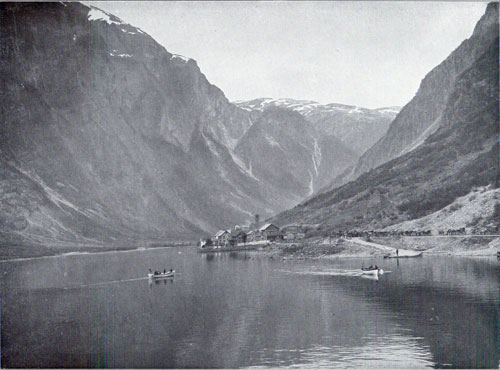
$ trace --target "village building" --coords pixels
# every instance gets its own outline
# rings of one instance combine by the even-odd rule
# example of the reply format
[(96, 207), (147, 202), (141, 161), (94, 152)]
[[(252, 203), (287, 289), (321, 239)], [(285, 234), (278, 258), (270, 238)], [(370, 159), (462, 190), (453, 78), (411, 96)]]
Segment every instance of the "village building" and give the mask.
[(235, 229), (231, 234), (231, 236), (230, 240), (236, 245), (237, 245), (241, 243), (246, 243), (247, 241), (247, 233), (241, 229)]
[(231, 233), (227, 230), (220, 230), (215, 234), (214, 239), (214, 244), (218, 246), (225, 246), (230, 238), (231, 237)]
[(293, 240), (302, 239), (305, 237), (305, 233), (303, 232), (302, 227), (296, 224), (293, 224), (285, 226), (281, 229), (281, 234), (284, 240)]
[(251, 241), (254, 242), (266, 240), (265, 236), (263, 232), (259, 230), (251, 230), (247, 235), (247, 241)]
[(251, 230), (247, 232), (247, 240), (248, 242), (252, 242), (255, 241), (255, 230)]
[(263, 239), (264, 240), (274, 241), (275, 240), (280, 238), (281, 236), (279, 227), (273, 224), (269, 223), (260, 227), (258, 231), (262, 233)]

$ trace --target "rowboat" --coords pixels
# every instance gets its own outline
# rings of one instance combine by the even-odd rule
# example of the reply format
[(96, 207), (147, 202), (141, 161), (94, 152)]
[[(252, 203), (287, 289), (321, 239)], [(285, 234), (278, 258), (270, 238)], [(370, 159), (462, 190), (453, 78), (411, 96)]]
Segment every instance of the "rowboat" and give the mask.
[(165, 273), (156, 274), (152, 273), (148, 273), (148, 278), (150, 279), (154, 279), (167, 278), (174, 277), (175, 271), (176, 270), (172, 270)]

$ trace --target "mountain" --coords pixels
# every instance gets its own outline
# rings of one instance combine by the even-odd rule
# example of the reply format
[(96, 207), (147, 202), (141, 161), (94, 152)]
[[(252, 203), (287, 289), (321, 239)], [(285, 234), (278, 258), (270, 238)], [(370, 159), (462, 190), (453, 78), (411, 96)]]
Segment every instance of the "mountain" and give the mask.
[[(321, 231), (355, 228), (375, 229), (426, 216), (451, 204), (455, 199), (471, 192), (475, 187), (490, 185), (499, 188), (499, 159), (498, 124), (499, 110), (498, 94), (499, 88), (498, 3), (491, 3), (476, 27), (473, 35), (442, 64), (427, 76), (416, 98), (405, 107), (392, 123), (388, 133), (379, 143), (383, 143), (410, 112), (420, 112), (422, 117), (431, 117), (433, 111), (440, 107), (438, 124), (418, 146), (360, 176), (354, 181), (316, 196), (300, 205), (273, 218), (274, 222), (282, 225), (294, 222), (321, 225)], [(433, 92), (436, 96), (436, 102), (429, 96), (424, 99), (423, 94), (433, 75), (448, 76), (449, 85), (435, 80)], [(457, 66), (463, 66), (467, 60), (469, 67), (457, 75)], [(446, 95), (446, 100), (442, 105), (437, 103)], [(388, 144), (387, 150), (395, 153), (394, 148)], [(366, 155), (376, 153), (369, 149)]]
[(325, 135), (332, 135), (341, 140), (343, 144), (358, 156), (362, 154), (385, 134), (391, 122), (399, 111), (401, 107), (389, 107), (374, 109), (370, 109), (348, 105), (339, 104), (333, 103), (324, 105), (314, 101), (304, 100), (298, 100), (286, 98), (279, 99), (265, 98), (259, 98), (248, 101), (236, 101), (234, 104), (248, 111), (262, 111), (268, 107), (278, 107), (288, 109), (301, 114), (307, 121), (311, 122), (318, 132)]
[(415, 96), (408, 104), (404, 106), (391, 124), (386, 134), (382, 137), (368, 150), (361, 157), (355, 167), (342, 178), (336, 181), (336, 185), (345, 183), (356, 178), (363, 173), (410, 151), (422, 143), (443, 124), (443, 115), (449, 98), (454, 90), (456, 79), (472, 65), (498, 35), (498, 3), (490, 3), (484, 15), (477, 24), (471, 37), (466, 40), (441, 63), (425, 76)]
[(0, 3), (2, 39), (0, 74), (1, 83), (0, 168), (0, 240), (7, 244), (108, 243), (193, 239), (236, 224), (248, 223), (257, 214), (266, 217), (294, 206), (355, 162), (358, 156), (332, 135), (320, 134), (298, 113), (278, 111), (250, 111), (230, 103), (221, 90), (208, 81), (193, 59), (171, 53), (141, 30), (106, 12), (77, 3)]
[(166, 239), (193, 238), (232, 224), (246, 221), (256, 213), (271, 215), (275, 205), (293, 206), (291, 202), (273, 195), (233, 159), (232, 150), (253, 123), (250, 113), (231, 104), (220, 90), (208, 82), (194, 60), (170, 53), (142, 31), (99, 9), (76, 3), (0, 3), (2, 38), (0, 73), (1, 77), (0, 173), (0, 229), (5, 240), (111, 241), (117, 239)]
[(330, 182), (333, 177), (355, 162), (358, 156), (333, 135), (320, 135), (312, 124), (305, 120), (303, 116), (291, 110), (275, 107), (267, 107), (239, 142), (235, 150), (236, 154), (243, 159), (245, 165), (254, 176), (264, 182), (269, 183), (282, 194), (298, 203), (325, 184)]

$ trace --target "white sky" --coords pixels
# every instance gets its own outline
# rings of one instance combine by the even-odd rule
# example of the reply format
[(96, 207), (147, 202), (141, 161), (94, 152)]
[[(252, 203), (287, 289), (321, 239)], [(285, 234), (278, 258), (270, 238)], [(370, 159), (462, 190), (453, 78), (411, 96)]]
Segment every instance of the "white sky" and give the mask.
[(114, 14), (126, 22), (145, 31), (170, 52), (187, 56), (195, 59), (208, 80), (222, 89), (229, 100), (246, 100), (261, 97), (308, 99), (326, 103), (345, 103), (371, 108), (394, 105), (404, 105), (414, 96), (423, 77), (472, 33), (474, 26), (486, 9), (486, 2), (352, 2), (309, 1), (189, 2), (172, 1), (158, 2), (127, 2), (86, 2)]

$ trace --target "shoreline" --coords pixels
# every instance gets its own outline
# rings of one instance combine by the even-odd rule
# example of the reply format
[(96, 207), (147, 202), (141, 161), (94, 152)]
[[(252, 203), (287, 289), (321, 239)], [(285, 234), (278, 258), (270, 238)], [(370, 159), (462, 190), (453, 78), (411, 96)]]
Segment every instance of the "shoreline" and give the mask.
[(412, 236), (390, 237), (373, 237), (368, 240), (361, 238), (344, 239), (340, 238), (333, 239), (328, 238), (311, 241), (306, 240), (294, 242), (274, 242), (267, 248), (261, 252), (268, 254), (270, 258), (311, 259), (357, 258), (370, 257), (382, 258), (387, 255), (395, 256), (397, 248), (399, 252), (399, 258), (403, 259), (421, 256), (445, 256), (475, 258), (495, 258), (500, 250), (500, 236), (485, 236), (441, 237), (435, 241), (433, 237), (416, 237)]
[(46, 246), (47, 251), (53, 251), (56, 253), (51, 253), (28, 256), (17, 256), (10, 258), (5, 258), (0, 255), (0, 263), (15, 262), (19, 262), (31, 260), (77, 256), (114, 253), (145, 251), (153, 249), (161, 249), (177, 247), (181, 246), (186, 247), (192, 246), (193, 242), (189, 244), (185, 243), (179, 243), (167, 244), (154, 243), (148, 246), (139, 245), (141, 246), (122, 247), (124, 248), (114, 247), (90, 246), (88, 245), (78, 246), (76, 251), (72, 248), (74, 250), (62, 251), (58, 250), (54, 251), (54, 247)]
[[(331, 238), (311, 240), (302, 240), (294, 242), (271, 242), (268, 246), (257, 249), (258, 253), (267, 254), (270, 258), (311, 259), (362, 258), (364, 257), (382, 258), (386, 255), (395, 255), (398, 248), (400, 258), (413, 257), (421, 253), (425, 256), (444, 256), (478, 258), (494, 258), (500, 250), (500, 236), (494, 235), (465, 235), (463, 236), (407, 236), (371, 237), (366, 240), (362, 238)], [(51, 245), (37, 246), (36, 248), (42, 247), (46, 250), (36, 249), (39, 254), (31, 255), (27, 253), (36, 246), (22, 246), (19, 255), (12, 254), (12, 259), (0, 254), (0, 263), (13, 262), (19, 262), (28, 260), (121, 252), (131, 252), (144, 250), (168, 248), (183, 246), (187, 247), (195, 245), (191, 242), (176, 241), (171, 243), (148, 242), (137, 245), (124, 247), (81, 244), (82, 245), (72, 245), (66, 250)]]

